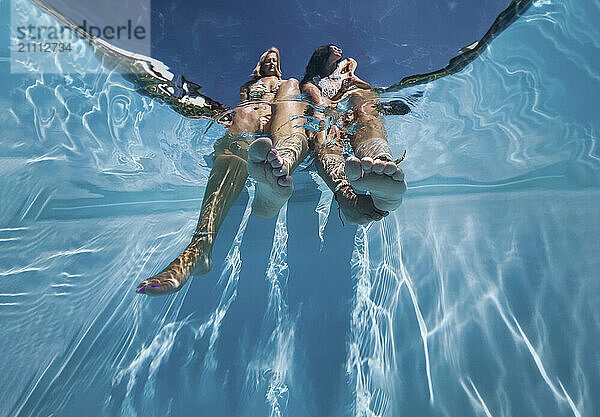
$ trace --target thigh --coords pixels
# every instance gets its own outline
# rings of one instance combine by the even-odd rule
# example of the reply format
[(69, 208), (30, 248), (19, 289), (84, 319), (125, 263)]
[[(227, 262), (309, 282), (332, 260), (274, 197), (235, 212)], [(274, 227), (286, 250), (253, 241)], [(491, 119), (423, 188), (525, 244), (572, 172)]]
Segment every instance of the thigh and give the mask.
[(377, 138), (387, 139), (383, 121), (376, 107), (379, 100), (378, 94), (368, 90), (362, 90), (351, 95), (349, 104), (355, 116), (355, 130), (353, 134), (349, 135), (351, 144), (354, 148), (366, 140)]
[(302, 118), (306, 105), (299, 100), (300, 91), (298, 81), (294, 79), (290, 79), (283, 82), (280, 86), (273, 105), (273, 113), (270, 124), (271, 137), (275, 144), (281, 138), (287, 138), (298, 132), (303, 132), (301, 116)]

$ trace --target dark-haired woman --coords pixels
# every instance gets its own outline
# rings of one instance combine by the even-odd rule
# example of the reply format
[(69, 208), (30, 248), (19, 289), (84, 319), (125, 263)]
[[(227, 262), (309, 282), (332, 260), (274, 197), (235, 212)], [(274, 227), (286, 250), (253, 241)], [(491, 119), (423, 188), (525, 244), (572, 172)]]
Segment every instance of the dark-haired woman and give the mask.
[(191, 275), (203, 275), (210, 271), (212, 263), (212, 247), (218, 231), (229, 210), (241, 192), (249, 175), (256, 179), (256, 189), (252, 207), (254, 213), (262, 217), (274, 217), (292, 194), (293, 188), (291, 174), (307, 155), (308, 151), (307, 139), (301, 124), (292, 121), (304, 114), (305, 105), (297, 99), (300, 94), (298, 81), (294, 79), (282, 80), (281, 75), (279, 51), (273, 47), (263, 53), (253, 72), (253, 79), (243, 85), (240, 90), (241, 102), (235, 113), (232, 124), (223, 138), (216, 142), (212, 168), (205, 191), (200, 215), (196, 230), (188, 247), (160, 273), (138, 284), (137, 292), (152, 295), (161, 295), (178, 291)]
[[(335, 193), (336, 199), (348, 220), (354, 223), (363, 224), (373, 220), (380, 220), (400, 205), (406, 188), (403, 171), (393, 162), (392, 152), (388, 143), (383, 122), (375, 106), (378, 102), (378, 97), (370, 85), (355, 75), (356, 62), (352, 58), (343, 59), (342, 51), (338, 46), (329, 44), (317, 48), (309, 60), (301, 86), (302, 92), (307, 95), (314, 105), (314, 117), (321, 120), (325, 119), (324, 111), (342, 101), (348, 101), (348, 106), (352, 111), (354, 129), (349, 132), (341, 131), (336, 126), (311, 134), (311, 148), (315, 155), (316, 164), (320, 175)], [(343, 141), (338, 140), (340, 135), (348, 137), (355, 156), (343, 159)], [(370, 194), (357, 194), (355, 190), (365, 191)]]

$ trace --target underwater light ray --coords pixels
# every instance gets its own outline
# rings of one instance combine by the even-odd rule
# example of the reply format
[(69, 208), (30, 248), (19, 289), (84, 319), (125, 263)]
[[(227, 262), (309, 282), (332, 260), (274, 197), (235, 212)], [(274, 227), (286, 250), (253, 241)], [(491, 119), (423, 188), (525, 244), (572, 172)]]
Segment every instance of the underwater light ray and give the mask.
[(329, 215), (334, 196), (333, 192), (329, 189), (321, 177), (314, 171), (310, 171), (310, 176), (317, 185), (318, 189), (321, 193), (319, 200), (315, 208), (315, 211), (318, 215), (319, 220), (318, 225), (318, 236), (320, 240), (320, 250), (323, 251), (324, 239), (324, 232), (327, 225)]
[(424, 319), (409, 275), (404, 266), (403, 269), (403, 276), (406, 278), (403, 280), (409, 293), (417, 321), (419, 326), (420, 336), (422, 340), (425, 363), (426, 376), (429, 393), (430, 402), (434, 404), (434, 398), (433, 385), (431, 375), (428, 341), (428, 333), (427, 326)]
[[(267, 308), (261, 324), (260, 337), (253, 350), (253, 354), (246, 368), (245, 389), (250, 395), (262, 393), (262, 401), (268, 406), (269, 417), (280, 417), (284, 415), (290, 396), (289, 379), (294, 351), (295, 331), (295, 323), (290, 317), (287, 296), (287, 285), (289, 274), (289, 267), (287, 261), (287, 244), (288, 240), (287, 221), (287, 203), (282, 206), (276, 221), (275, 231), (265, 276), (268, 286)], [(248, 408), (245, 413), (252, 412)]]
[[(511, 316), (508, 317), (502, 308), (499, 301), (496, 297), (490, 297), (502, 319), (515, 338), (515, 339), (524, 343), (530, 355), (536, 366), (540, 375), (556, 399), (567, 402), (573, 413), (577, 417), (581, 417), (579, 410), (575, 407), (573, 402), (565, 389), (564, 395), (560, 393), (558, 389), (552, 381), (551, 381), (546, 369), (539, 355), (524, 332), (516, 318), (512, 312), (507, 313)], [(561, 381), (557, 378), (558, 382), (562, 385)]]
[(228, 253), (225, 258), (220, 276), (216, 284), (222, 287), (221, 294), (218, 305), (211, 314), (208, 322), (212, 325), (212, 329), (209, 341), (208, 354), (205, 360), (205, 367), (209, 367), (213, 370), (216, 366), (215, 349), (218, 338), (221, 325), (230, 307), (237, 297), (237, 289), (242, 263), (240, 249), (244, 235), (252, 209), (252, 205), (255, 194), (255, 186), (253, 182), (248, 182), (247, 187), (249, 198), (241, 221)]
[(477, 388), (473, 382), (469, 376), (467, 379), (472, 389), (475, 394), (475, 398), (469, 390), (465, 383), (461, 377), (460, 383), (462, 387), (469, 397), (472, 402), (480, 406), (484, 412), (486, 417), (493, 417), (493, 415), (491, 414), (487, 405), (481, 396)]

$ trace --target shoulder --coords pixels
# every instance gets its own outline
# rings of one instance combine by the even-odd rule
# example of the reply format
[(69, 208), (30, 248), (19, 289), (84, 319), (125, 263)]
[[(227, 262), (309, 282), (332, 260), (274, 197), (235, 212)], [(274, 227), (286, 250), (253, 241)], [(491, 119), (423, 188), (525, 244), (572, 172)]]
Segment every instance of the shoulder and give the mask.
[(245, 83), (240, 87), (240, 91), (245, 91), (249, 89), (255, 84), (261, 81), (261, 79), (259, 78), (253, 78)]

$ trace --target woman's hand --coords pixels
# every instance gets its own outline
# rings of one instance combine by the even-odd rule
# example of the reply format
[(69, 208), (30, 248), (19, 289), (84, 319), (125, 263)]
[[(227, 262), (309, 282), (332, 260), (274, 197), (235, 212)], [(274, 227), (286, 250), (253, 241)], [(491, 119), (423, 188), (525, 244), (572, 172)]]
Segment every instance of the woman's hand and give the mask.
[(353, 92), (361, 90), (372, 90), (373, 88), (370, 84), (362, 80), (355, 75), (352, 76), (342, 81), (342, 85), (340, 89), (336, 95), (331, 99), (331, 103), (336, 104), (344, 100), (347, 96)]
[(351, 78), (349, 79), (351, 83), (356, 89), (370, 90), (374, 88), (368, 83), (360, 79), (360, 78), (353, 74)]

